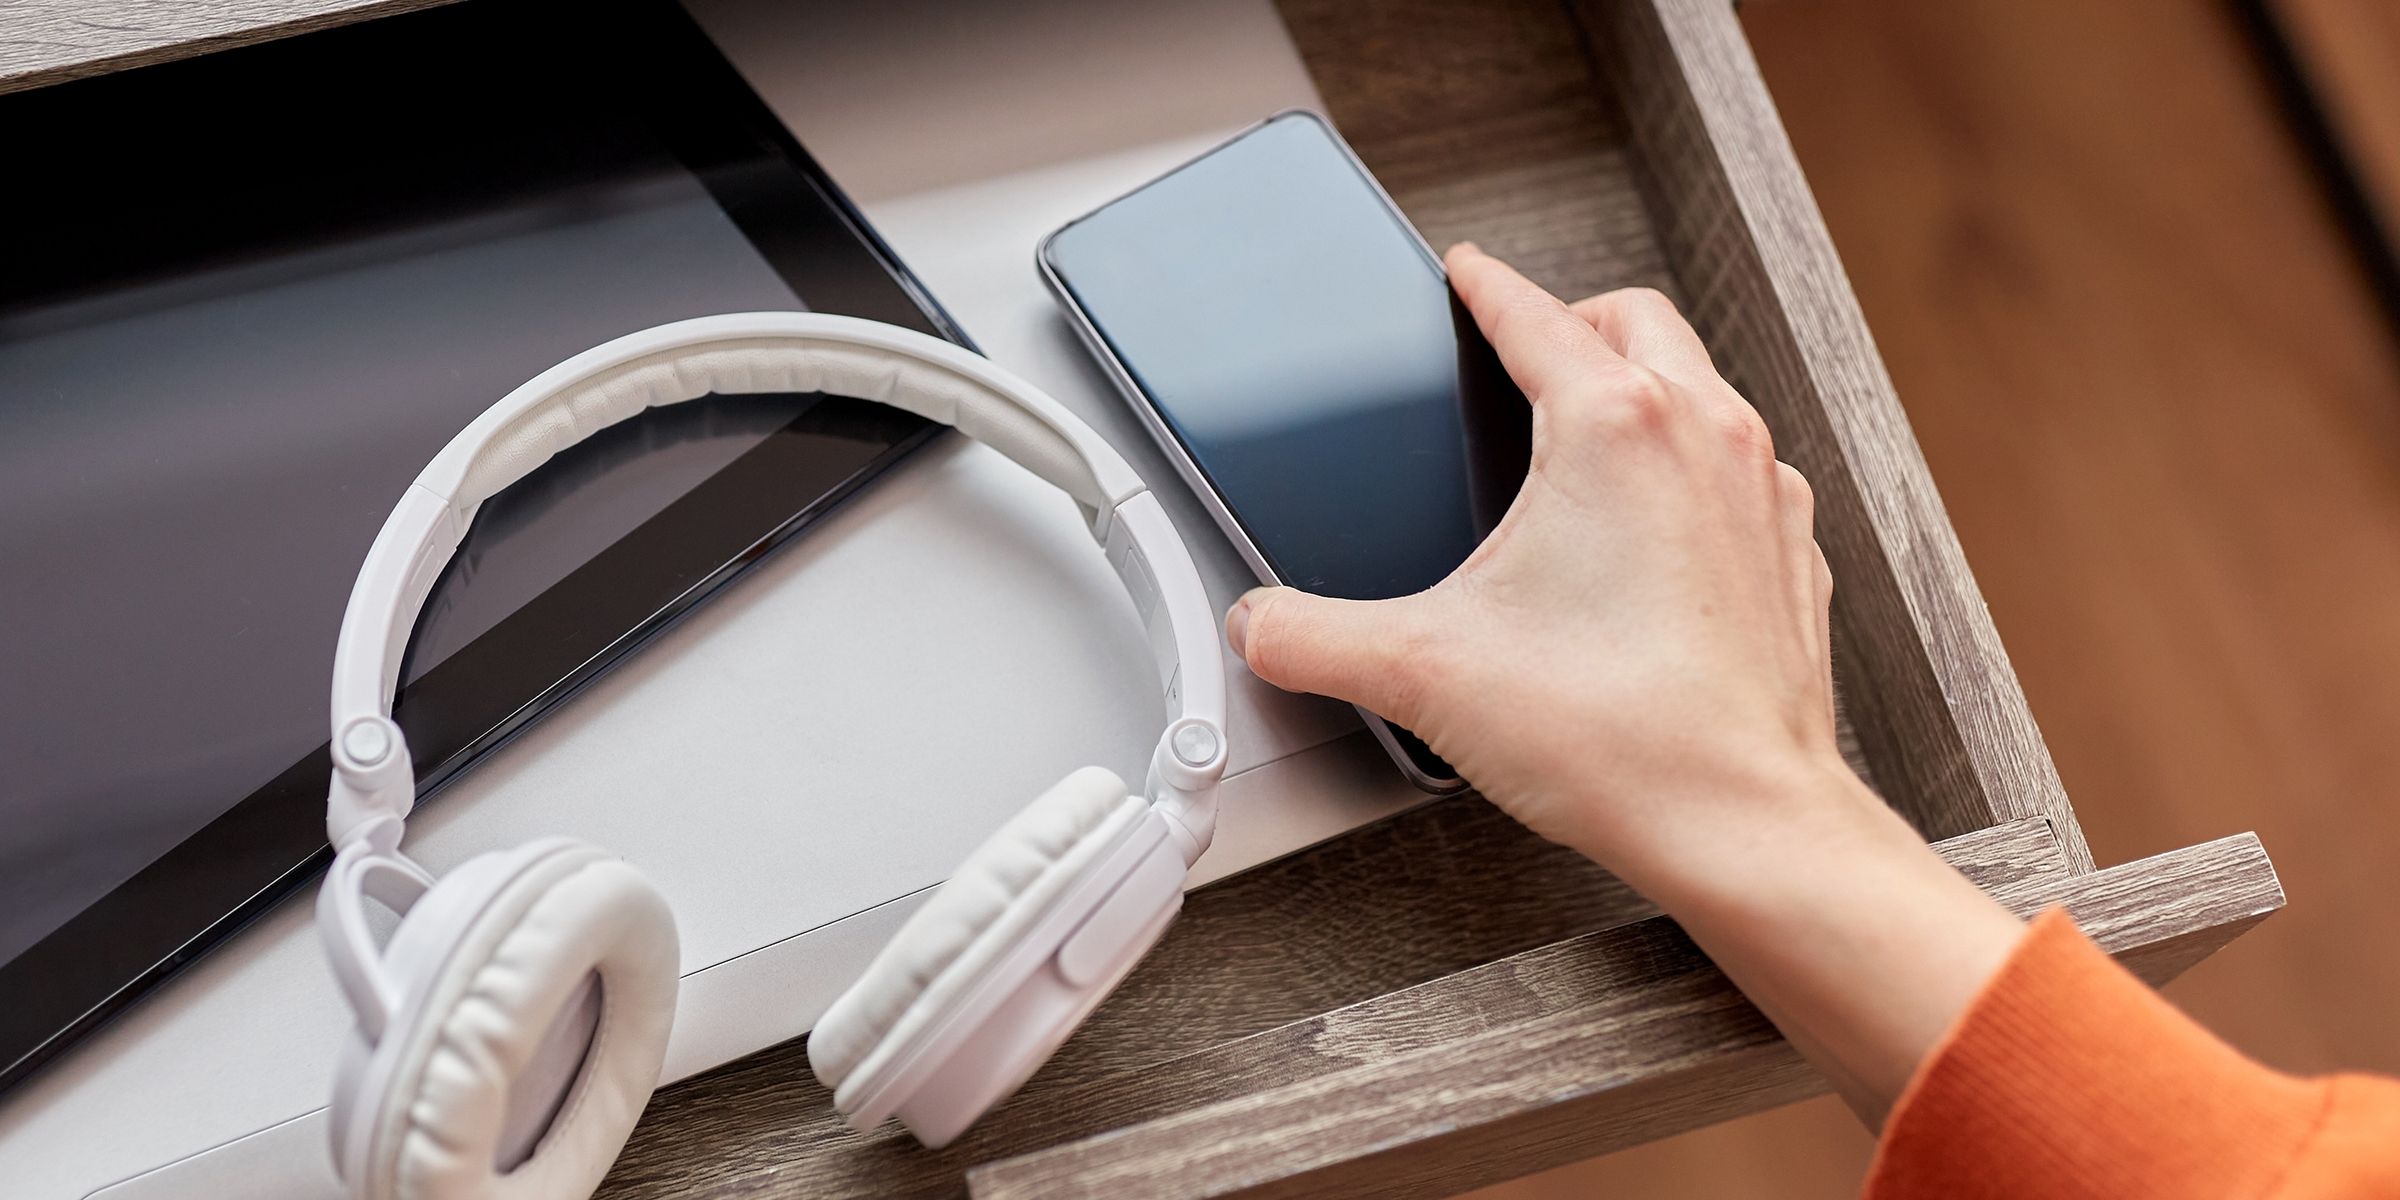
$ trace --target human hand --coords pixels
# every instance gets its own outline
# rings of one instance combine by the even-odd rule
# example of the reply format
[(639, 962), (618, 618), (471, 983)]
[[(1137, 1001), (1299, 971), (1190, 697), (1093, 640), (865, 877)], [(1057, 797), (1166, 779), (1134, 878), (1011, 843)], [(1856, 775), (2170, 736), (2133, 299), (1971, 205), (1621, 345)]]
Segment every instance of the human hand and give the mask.
[(1698, 337), (1661, 294), (1634, 288), (1565, 306), (1470, 245), (1447, 256), (1453, 283), (1535, 409), (1532, 470), (1505, 519), (1456, 573), (1423, 594), (1385, 601), (1337, 601), (1279, 588), (1253, 592), (1228, 618), (1228, 635), (1261, 677), (1281, 687), (1350, 699), (1420, 734), (1490, 799), (1548, 838), (1576, 847), (1630, 876), (1649, 877), (1755, 823), (1751, 798), (1804, 775), (1843, 770), (1835, 748), (1826, 619), (1832, 581), (1811, 535), (1812, 493), (1797, 472), (1778, 462), (1758, 414), (1717, 375)]
[(1922, 1058), (2012, 948), (2022, 926), (1939, 859), (1838, 757), (1827, 627), (1832, 580), (1812, 535), (1813, 493), (1795, 470), (1778, 462), (1761, 418), (1716, 372), (1696, 334), (1662, 295), (1633, 288), (1566, 306), (1469, 244), (1446, 256), (1452, 283), (1534, 408), (1532, 470), (1502, 523), (1450, 577), (1418, 595), (1379, 601), (1335, 600), (1278, 587), (1252, 591), (1227, 615), (1227, 639), (1270, 684), (1351, 700), (1416, 732), (1492, 801), (1544, 836), (1581, 850), (1665, 907), (1874, 1125)]

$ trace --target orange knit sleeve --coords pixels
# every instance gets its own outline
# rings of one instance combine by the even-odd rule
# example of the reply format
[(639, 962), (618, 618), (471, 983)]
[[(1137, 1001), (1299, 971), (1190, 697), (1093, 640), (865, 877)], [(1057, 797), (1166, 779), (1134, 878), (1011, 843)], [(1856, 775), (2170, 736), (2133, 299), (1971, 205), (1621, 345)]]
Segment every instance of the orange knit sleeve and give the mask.
[(1868, 1200), (2043, 1198), (2047, 1200), (2344, 1200), (2400, 1196), (2400, 1082), (2361, 1074), (2302, 1080), (2272, 1071), (2236, 1053), (2117, 965), (2055, 908), (2038, 918), (2011, 957), (1921, 1066), (1888, 1120), (1866, 1188)]

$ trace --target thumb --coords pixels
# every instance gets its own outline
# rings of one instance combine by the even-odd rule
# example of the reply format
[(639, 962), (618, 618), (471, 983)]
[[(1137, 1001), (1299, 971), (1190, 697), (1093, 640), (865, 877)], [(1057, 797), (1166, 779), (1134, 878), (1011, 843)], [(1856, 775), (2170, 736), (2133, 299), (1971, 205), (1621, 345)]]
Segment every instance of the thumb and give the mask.
[(1320, 694), (1356, 703), (1407, 726), (1416, 689), (1408, 673), (1415, 623), (1406, 599), (1367, 601), (1331, 599), (1285, 587), (1254, 588), (1233, 606), (1225, 618), (1228, 643), (1261, 679), (1284, 690)]

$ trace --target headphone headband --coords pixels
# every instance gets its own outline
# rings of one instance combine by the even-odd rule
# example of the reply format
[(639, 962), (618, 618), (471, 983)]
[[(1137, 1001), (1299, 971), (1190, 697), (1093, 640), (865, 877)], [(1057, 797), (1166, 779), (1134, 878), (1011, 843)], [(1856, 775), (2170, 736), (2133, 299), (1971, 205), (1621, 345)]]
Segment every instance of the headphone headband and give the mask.
[(413, 808), (413, 765), (390, 711), (400, 661), (422, 605), (484, 501), (569, 446), (646, 409), (719, 394), (824, 392), (887, 404), (954, 427), (1016, 461), (1076, 499), (1143, 618), (1160, 674), (1170, 722), (1153, 757), (1150, 790), (1177, 827), (1189, 862), (1214, 833), (1214, 786), (1224, 767), (1225, 684), (1207, 597), (1188, 550), (1142, 480), (1105, 440), (1052, 399), (992, 362), (941, 339), (886, 324), (833, 314), (764, 312), (695, 318), (631, 333), (568, 359), (508, 394), (453, 438), (409, 487), (381, 530), (353, 588), (337, 649), (332, 691), (332, 755), (337, 768), (329, 795), (328, 833), (337, 848)]

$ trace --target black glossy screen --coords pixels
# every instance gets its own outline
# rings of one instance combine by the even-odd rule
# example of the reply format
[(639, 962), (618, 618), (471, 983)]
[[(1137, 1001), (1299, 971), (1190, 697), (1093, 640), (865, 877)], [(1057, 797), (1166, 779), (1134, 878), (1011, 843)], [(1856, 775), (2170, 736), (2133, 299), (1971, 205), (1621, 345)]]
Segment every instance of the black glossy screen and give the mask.
[[(957, 336), (788, 135), (671, 2), (470, 2), (0, 99), (12, 183), (0, 192), (0, 958), (0, 1087), (6, 1086), (314, 874), (324, 858), (325, 722), (333, 647), (353, 575), (391, 505), (436, 450), (490, 403), (554, 362), (612, 337), (685, 316), (760, 309), (839, 311)], [(643, 415), (576, 447), (485, 504), (419, 624), (396, 705), (426, 789), (434, 787), (931, 435), (927, 422), (874, 404), (813, 395), (708, 399)]]
[(1464, 560), (1510, 505), (1526, 473), (1531, 414), (1414, 234), (1320, 120), (1288, 113), (1058, 232), (1045, 251), (1049, 264), (1282, 581), (1321, 594), (1364, 600), (1410, 594), (1436, 583)]

